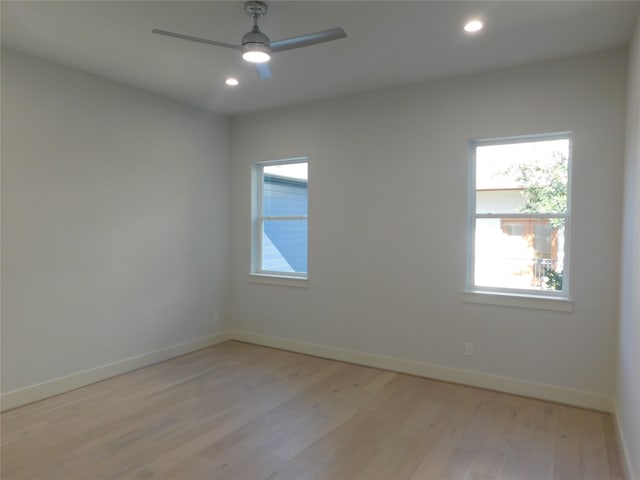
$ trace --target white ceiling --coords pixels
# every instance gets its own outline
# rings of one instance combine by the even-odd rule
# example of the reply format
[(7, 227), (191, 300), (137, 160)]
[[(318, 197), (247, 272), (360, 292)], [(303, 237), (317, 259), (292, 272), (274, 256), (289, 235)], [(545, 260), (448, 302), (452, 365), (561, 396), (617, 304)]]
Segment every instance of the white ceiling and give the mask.
[[(340, 26), (348, 33), (347, 38), (323, 44), (275, 54), (271, 62), (273, 79), (259, 80), (253, 66), (243, 61), (237, 51), (154, 35), (150, 32), (154, 27), (200, 37), (237, 44), (251, 26), (251, 19), (244, 13), (242, 1), (225, 2), (211, 1), (6, 1), (1, 2), (3, 46), (223, 113), (236, 114), (321, 98), (415, 82), (430, 78), (449, 76), (628, 45), (640, 8), (640, 2), (600, 1), (408, 1), (321, 1), (269, 2), (269, 11), (260, 25), (273, 41), (292, 36)], [(487, 27), (481, 32), (471, 36), (462, 31), (463, 22), (472, 17), (481, 17)], [(233, 88), (224, 85), (224, 79), (231, 74), (240, 80), (240, 86)]]

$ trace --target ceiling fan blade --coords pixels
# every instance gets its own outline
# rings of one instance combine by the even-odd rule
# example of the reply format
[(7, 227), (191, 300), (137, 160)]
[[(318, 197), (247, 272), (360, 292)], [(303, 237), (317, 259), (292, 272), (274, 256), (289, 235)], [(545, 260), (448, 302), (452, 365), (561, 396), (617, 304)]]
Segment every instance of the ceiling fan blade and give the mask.
[(270, 50), (273, 52), (278, 52), (303, 47), (347, 37), (347, 36), (343, 29), (339, 27), (304, 35), (298, 36), (276, 41), (270, 43)]
[(256, 64), (256, 68), (258, 75), (260, 79), (268, 79), (272, 77), (270, 67), (268, 62), (264, 62), (266, 63), (258, 63)]
[(205, 39), (197, 37), (190, 36), (158, 29), (153, 29), (152, 33), (175, 38), (196, 42), (211, 45), (239, 50), (243, 49), (241, 45), (237, 45)]

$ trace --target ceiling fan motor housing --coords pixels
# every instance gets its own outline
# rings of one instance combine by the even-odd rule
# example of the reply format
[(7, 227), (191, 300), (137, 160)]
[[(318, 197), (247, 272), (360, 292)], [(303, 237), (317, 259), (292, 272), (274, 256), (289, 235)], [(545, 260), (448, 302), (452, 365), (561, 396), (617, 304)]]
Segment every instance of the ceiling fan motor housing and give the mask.
[(268, 36), (260, 31), (258, 24), (259, 19), (266, 14), (268, 8), (266, 3), (259, 1), (247, 1), (244, 5), (245, 11), (254, 21), (254, 25), (251, 31), (244, 35), (241, 42), (244, 52), (255, 51), (260, 51), (269, 54), (270, 52), (269, 46), (270, 44), (270, 40)]
[(270, 40), (268, 36), (260, 31), (259, 26), (255, 25), (250, 32), (246, 33), (243, 37), (241, 42), (243, 46), (262, 45), (269, 46)]

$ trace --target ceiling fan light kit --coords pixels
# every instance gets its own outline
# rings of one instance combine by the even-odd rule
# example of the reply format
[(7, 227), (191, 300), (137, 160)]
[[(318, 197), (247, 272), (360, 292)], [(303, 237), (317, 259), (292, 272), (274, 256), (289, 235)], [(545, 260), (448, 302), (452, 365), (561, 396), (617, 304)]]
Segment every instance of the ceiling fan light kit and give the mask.
[(264, 63), (269, 61), (271, 57), (267, 51), (257, 48), (253, 48), (251, 49), (247, 49), (243, 54), (243, 59), (248, 62), (253, 63)]
[(242, 56), (245, 61), (255, 63), (260, 78), (271, 78), (271, 73), (267, 63), (270, 59), (272, 53), (313, 45), (343, 38), (347, 36), (343, 29), (338, 27), (322, 31), (271, 42), (268, 36), (261, 31), (258, 25), (258, 20), (267, 13), (268, 8), (266, 3), (261, 1), (247, 1), (244, 5), (244, 10), (253, 20), (254, 24), (251, 30), (244, 35), (240, 45), (231, 44), (172, 32), (159, 29), (153, 29), (152, 33), (195, 42), (243, 51)]

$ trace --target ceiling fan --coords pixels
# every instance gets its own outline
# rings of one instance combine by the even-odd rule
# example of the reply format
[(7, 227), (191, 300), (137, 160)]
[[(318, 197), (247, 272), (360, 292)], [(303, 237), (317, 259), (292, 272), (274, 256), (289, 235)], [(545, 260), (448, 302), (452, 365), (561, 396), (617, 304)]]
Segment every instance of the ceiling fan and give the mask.
[(244, 10), (254, 21), (253, 29), (244, 35), (239, 45), (205, 39), (153, 28), (152, 33), (216, 46), (243, 51), (243, 59), (255, 64), (260, 78), (271, 78), (271, 73), (268, 62), (272, 53), (299, 48), (342, 38), (347, 36), (343, 29), (339, 27), (271, 42), (268, 36), (261, 31), (258, 25), (258, 20), (267, 13), (267, 4), (261, 1), (247, 1), (244, 5)]

